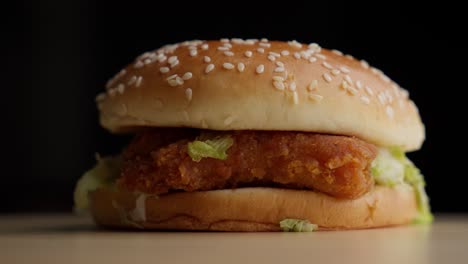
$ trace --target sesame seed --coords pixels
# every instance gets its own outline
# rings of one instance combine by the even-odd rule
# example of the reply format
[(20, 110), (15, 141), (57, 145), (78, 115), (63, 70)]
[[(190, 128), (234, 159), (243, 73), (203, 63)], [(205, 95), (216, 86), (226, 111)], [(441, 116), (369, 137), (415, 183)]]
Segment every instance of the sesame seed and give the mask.
[(273, 76), (273, 80), (275, 81), (282, 82), (284, 81), (284, 78), (280, 76)]
[(363, 68), (368, 69), (369, 68), (369, 64), (364, 60), (361, 60), (360, 63)]
[(404, 107), (404, 100), (403, 99), (399, 99), (398, 102), (400, 109), (403, 109)]
[(254, 45), (257, 40), (253, 39), (248, 39), (244, 41), (244, 44), (249, 45)]
[(282, 61), (277, 61), (275, 64), (279, 67), (284, 67), (284, 63), (280, 62)]
[(351, 85), (353, 85), (353, 82), (350, 76), (349, 75), (345, 75), (344, 80), (345, 78), (345, 82), (346, 81)]
[(120, 94), (124, 94), (123, 93), (125, 89), (125, 85), (123, 84), (119, 84), (116, 88), (116, 89)]
[(278, 57), (282, 57), (280, 56), (282, 55), (276, 52), (269, 52), (269, 56), (270, 55), (280, 58)]
[(320, 102), (323, 98), (323, 96), (316, 94), (309, 94), (308, 97), (311, 100), (316, 102)]
[(337, 69), (334, 69), (331, 71), (332, 75), (336, 76), (340, 74), (341, 72), (341, 71)]
[(234, 68), (235, 66), (231, 63), (223, 63), (223, 68), (228, 69), (229, 70)]
[(195, 56), (197, 55), (197, 50), (195, 49), (191, 50), (190, 51), (190, 56), (194, 57)]
[(358, 92), (358, 90), (350, 86), (347, 88), (348, 93), (352, 95), (356, 95)]
[(321, 47), (316, 43), (310, 43), (308, 46), (309, 49), (314, 49), (315, 50)]
[(224, 43), (228, 43), (229, 41), (230, 40), (226, 38), (223, 38), (219, 40)]
[(144, 60), (144, 64), (149, 64), (153, 62), (153, 60), (149, 58)]
[(237, 68), (239, 72), (243, 72), (245, 68), (245, 67), (244, 63), (240, 62), (239, 64), (238, 62)]
[(244, 42), (244, 40), (239, 38), (232, 38), (231, 41), (232, 42), (236, 44), (243, 44)]
[(318, 58), (311, 56), (308, 61), (311, 63), (315, 62), (318, 60), (316, 59)]
[(293, 47), (298, 48), (302, 48), (302, 44), (301, 44), (295, 40), (291, 41), (288, 41), (288, 44)]
[(179, 60), (177, 60), (172, 63), (170, 63), (170, 67), (172, 68), (179, 64)]
[(332, 78), (329, 74), (325, 73), (321, 76), (323, 77), (325, 81), (330, 82), (332, 81)]
[(270, 48), (271, 46), (271, 44), (270, 43), (266, 43), (262, 42), (258, 44), (263, 47)]
[(177, 74), (174, 74), (166, 78), (166, 80), (170, 80), (176, 78), (177, 76)]
[(234, 53), (230, 51), (226, 51), (225, 50), (224, 55), (229, 56), (234, 56)]
[(395, 84), (397, 83), (392, 83), (391, 86), (393, 90), (393, 91), (397, 97), (398, 95), (399, 97), (399, 89), (397, 85)]
[(252, 52), (250, 51), (245, 51), (244, 55), (247, 57), (251, 57), (252, 56)]
[(365, 89), (367, 93), (371, 96), (375, 95), (374, 94), (372, 88), (368, 86), (366, 86)]
[(233, 116), (229, 116), (224, 120), (224, 124), (227, 125), (229, 125), (233, 122), (235, 118)]
[(168, 84), (173, 87), (177, 86), (179, 84), (177, 80), (176, 79), (172, 79), (168, 81)]
[(134, 68), (140, 68), (144, 66), (144, 63), (140, 61), (138, 61), (134, 64)]
[(333, 66), (328, 63), (324, 61), (323, 63), (322, 61), (322, 66), (324, 66), (326, 68), (331, 70), (332, 68), (333, 70)]
[(381, 74), (381, 71), (374, 67), (371, 67), (370, 69), (373, 74), (378, 75), (380, 72)]
[(287, 56), (291, 53), (287, 50), (282, 50), (281, 53), (282, 54), (280, 55)]
[(300, 53), (296, 52), (295, 51), (294, 56), (296, 59), (300, 59), (301, 57)]
[(359, 81), (355, 81), (357, 82), (355, 83), (357, 88), (360, 90), (362, 89), (362, 85), (361, 81), (357, 80)]
[(390, 78), (384, 74), (380, 75), (380, 77), (384, 82), (389, 83), (391, 82)]
[(326, 56), (322, 54), (318, 54), (314, 55), (318, 58), (319, 58), (323, 60), (327, 59), (326, 58)]
[(150, 56), (152, 54), (150, 52), (146, 52), (142, 54), (137, 58), (140, 59), (144, 59)]
[(292, 82), (290, 83), (288, 88), (290, 89), (288, 90), (295, 91), (296, 91), (296, 83), (294, 82)]
[(204, 56), (204, 61), (205, 63), (209, 63), (211, 60), (211, 58), (207, 56)]
[(193, 92), (191, 88), (187, 88), (185, 91), (185, 96), (188, 101), (191, 101), (192, 100), (192, 96)]
[(180, 77), (176, 77), (175, 81), (176, 81), (178, 85), (182, 85), (184, 82), (184, 80)]
[(166, 73), (170, 71), (171, 70), (167, 67), (160, 67), (160, 72), (162, 73)]
[(303, 59), (308, 59), (311, 55), (311, 54), (304, 51), (301, 51), (300, 54)]
[(281, 81), (274, 81), (273, 84), (276, 89), (282, 91), (285, 89), (284, 83)]
[(229, 43), (225, 43), (222, 45), (228, 48), (232, 48), (232, 45)]
[(207, 50), (209, 48), (208, 44), (204, 43), (206, 44), (204, 44), (201, 46), (202, 50)]
[(386, 106), (386, 113), (388, 117), (393, 118), (394, 114), (394, 111), (392, 107), (390, 106)]
[(383, 105), (384, 105), (386, 101), (386, 97), (384, 93), (382, 92), (381, 92), (377, 95), (379, 102)]
[(334, 49), (330, 51), (337, 55), (342, 56), (343, 54), (341, 51)]
[(385, 93), (386, 97), (388, 102), (391, 103), (393, 102), (393, 97), (390, 90), (386, 90)]
[(141, 76), (139, 76), (136, 81), (136, 82), (135, 86), (138, 87), (141, 85), (143, 77)]
[(98, 102), (102, 101), (106, 98), (106, 94), (104, 93), (100, 93), (96, 96), (95, 101)]
[(115, 96), (117, 91), (114, 89), (109, 89), (108, 92), (109, 96), (114, 97)]
[(308, 88), (307, 86), (308, 91), (315, 91), (313, 90), (317, 89), (318, 85), (318, 81), (317, 80), (313, 80), (308, 86)]
[(162, 57), (158, 58), (158, 62), (161, 63), (165, 62), (167, 59), (167, 57), (163, 55)]
[(346, 54), (345, 57), (350, 60), (353, 60), (354, 58), (352, 55)]
[(264, 53), (264, 49), (263, 48), (259, 48), (258, 47), (257, 52), (262, 53)]
[(209, 73), (211, 71), (215, 68), (215, 65), (213, 64), (209, 64), (205, 69), (205, 73)]
[(267, 38), (263, 38), (259, 41), (264, 42), (268, 42), (268, 39)]
[(186, 72), (182, 77), (183, 80), (188, 80), (192, 78), (193, 74), (190, 72)]
[(267, 58), (271, 61), (275, 61), (276, 59), (276, 57), (271, 55), (267, 55), (269, 56)]
[(230, 49), (227, 47), (223, 46), (219, 46), (217, 49), (217, 50), (222, 51), (227, 51)]
[(294, 104), (298, 104), (298, 100), (299, 102), (298, 98), (298, 94), (295, 90), (293, 93), (293, 100)]
[(275, 72), (284, 72), (285, 70), (285, 68), (283, 67), (276, 67), (274, 71)]
[(170, 58), (169, 56), (168, 63), (171, 64), (178, 60), (177, 56), (171, 56)]
[(256, 73), (260, 74), (264, 72), (264, 65), (263, 64), (259, 64), (261, 65), (257, 66), (256, 71)]
[(348, 89), (349, 85), (347, 82), (343, 80), (340, 87), (341, 89), (346, 90)]
[(370, 99), (366, 96), (361, 96), (360, 98), (363, 103), (366, 104), (370, 104)]
[(350, 73), (350, 70), (347, 68), (343, 66), (339, 68), (341, 69), (340, 70), (344, 73), (346, 74)]
[(136, 83), (134, 82), (138, 79), (137, 78), (136, 76), (132, 76), (129, 80), (127, 84), (130, 86), (131, 85), (134, 83)]
[(408, 98), (409, 96), (409, 92), (405, 89), (401, 88), (401, 90), (400, 91), (403, 97), (404, 98)]

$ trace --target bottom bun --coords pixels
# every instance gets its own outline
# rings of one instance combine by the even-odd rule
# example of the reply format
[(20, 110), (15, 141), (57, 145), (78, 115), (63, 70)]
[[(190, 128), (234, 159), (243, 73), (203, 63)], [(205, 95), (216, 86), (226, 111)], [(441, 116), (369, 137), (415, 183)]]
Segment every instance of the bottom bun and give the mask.
[(337, 199), (324, 194), (311, 191), (274, 188), (245, 188), (197, 192), (174, 193), (161, 196), (154, 196), (104, 189), (99, 189), (90, 193), (91, 209), (92, 214), (97, 224), (106, 227), (132, 228), (170, 230), (243, 231), (280, 231), (279, 221), (287, 218), (300, 219), (306, 219), (319, 226), (319, 230), (338, 229), (354, 229), (371, 228), (404, 224), (408, 223), (417, 216), (417, 206), (414, 192), (409, 185), (399, 185), (392, 188), (378, 186), (362, 197), (352, 200)]

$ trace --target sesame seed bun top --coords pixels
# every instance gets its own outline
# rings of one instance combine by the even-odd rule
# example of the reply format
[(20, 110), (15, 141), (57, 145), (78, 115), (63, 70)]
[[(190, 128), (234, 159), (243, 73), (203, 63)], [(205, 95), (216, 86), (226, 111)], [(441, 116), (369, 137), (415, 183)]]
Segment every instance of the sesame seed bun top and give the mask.
[(419, 149), (425, 137), (424, 129), (417, 108), (408, 97), (408, 92), (397, 85), (379, 70), (338, 51), (324, 49), (314, 43), (307, 45), (294, 41), (284, 42), (261, 40), (223, 39), (219, 41), (191, 41), (165, 46), (155, 51), (144, 53), (108, 82), (106, 92), (98, 95), (96, 99), (100, 113), (101, 125), (113, 132), (130, 132), (142, 127), (189, 127), (219, 130), (271, 130), (304, 131), (357, 136), (379, 146), (399, 146), (408, 151)]

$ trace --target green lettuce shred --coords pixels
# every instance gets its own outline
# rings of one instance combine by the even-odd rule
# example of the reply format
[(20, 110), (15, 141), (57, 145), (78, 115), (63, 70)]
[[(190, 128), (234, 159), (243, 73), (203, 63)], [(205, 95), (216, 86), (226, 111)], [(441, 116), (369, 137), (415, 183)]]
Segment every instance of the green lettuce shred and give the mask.
[(84, 173), (82, 177), (78, 181), (75, 188), (74, 195), (74, 208), (77, 213), (82, 212), (87, 210), (89, 206), (88, 193), (102, 187), (112, 187), (114, 183), (120, 172), (121, 164), (121, 158), (118, 156), (114, 156), (100, 157), (97, 153), (96, 158), (97, 162), (95, 166), (90, 170)]
[(192, 160), (198, 162), (203, 158), (212, 158), (222, 160), (226, 160), (228, 156), (226, 152), (233, 145), (234, 141), (230, 136), (223, 136), (221, 137), (216, 137), (212, 139), (200, 140), (196, 140), (192, 142), (188, 143), (188, 153)]
[(280, 227), (283, 231), (288, 232), (311, 232), (318, 229), (318, 225), (310, 223), (308, 220), (292, 219), (285, 219), (281, 221), (280, 222)]
[(433, 222), (433, 216), (430, 209), (429, 200), (425, 190), (425, 182), (424, 178), (419, 169), (415, 167), (413, 163), (409, 160), (405, 166), (405, 182), (412, 186), (415, 192), (418, 206), (419, 214), (414, 220), (413, 218), (413, 223), (420, 224)]
[(425, 191), (425, 183), (424, 178), (420, 171), (406, 156), (403, 150), (397, 147), (393, 147), (388, 149), (380, 149), (378, 155), (371, 165), (371, 172), (377, 184), (380, 185), (392, 187), (403, 182), (411, 186), (415, 192), (418, 208), (418, 216), (413, 221), (413, 223), (429, 223), (433, 221), (433, 216), (430, 210), (429, 199)]
[(400, 160), (394, 158), (392, 151), (385, 149), (381, 149), (377, 157), (372, 163), (371, 168), (371, 172), (377, 184), (380, 185), (391, 187), (404, 182), (404, 169), (405, 167)]

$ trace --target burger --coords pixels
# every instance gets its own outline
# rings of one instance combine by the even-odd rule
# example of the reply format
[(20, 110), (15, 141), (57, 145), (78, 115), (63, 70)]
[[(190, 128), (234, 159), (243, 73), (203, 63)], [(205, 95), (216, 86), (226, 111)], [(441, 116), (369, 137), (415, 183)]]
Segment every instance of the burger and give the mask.
[(416, 106), (408, 97), (408, 93), (383, 73), (363, 60), (357, 60), (336, 50), (327, 50), (314, 43), (308, 45), (293, 41), (286, 42), (250, 39), (222, 39), (218, 41), (190, 41), (169, 45), (141, 55), (108, 82), (104, 93), (99, 94), (96, 99), (101, 125), (113, 133), (134, 133), (134, 139), (117, 156), (97, 157), (97, 165), (83, 175), (77, 184), (74, 195), (76, 211), (89, 211), (98, 225), (110, 228), (134, 228), (152, 230), (255, 231), (301, 231), (374, 228), (414, 223), (426, 223), (432, 220), (423, 176), (404, 153), (420, 149), (425, 137), (425, 131)]

